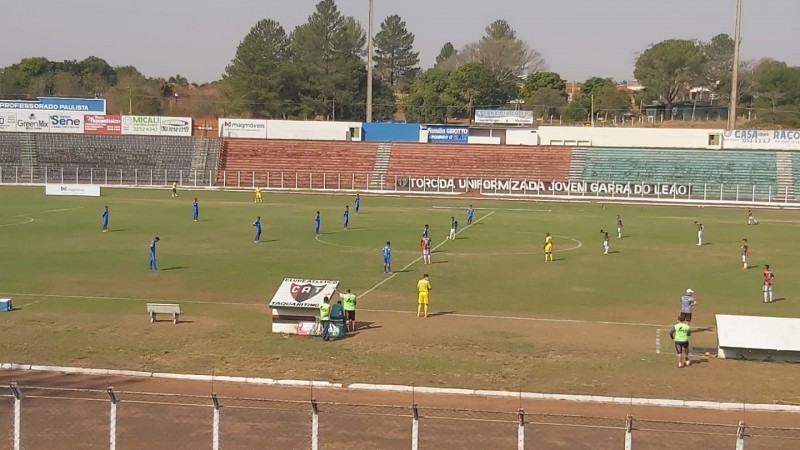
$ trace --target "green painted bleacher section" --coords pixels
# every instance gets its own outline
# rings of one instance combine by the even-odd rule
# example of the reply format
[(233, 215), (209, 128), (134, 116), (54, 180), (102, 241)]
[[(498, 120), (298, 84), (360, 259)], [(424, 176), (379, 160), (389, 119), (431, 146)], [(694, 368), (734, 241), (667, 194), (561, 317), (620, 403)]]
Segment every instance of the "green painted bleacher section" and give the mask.
[(800, 193), (800, 152), (791, 152), (792, 170), (792, 180), (795, 194)]
[(777, 185), (777, 158), (775, 152), (761, 151), (680, 150), (651, 149), (587, 148), (583, 180), (591, 182), (639, 182), (708, 185), (709, 191), (715, 190), (719, 193), (719, 185), (723, 185), (723, 190), (726, 194), (735, 194), (738, 186), (741, 192), (751, 192), (754, 185), (758, 195), (767, 195), (771, 188), (774, 193)]

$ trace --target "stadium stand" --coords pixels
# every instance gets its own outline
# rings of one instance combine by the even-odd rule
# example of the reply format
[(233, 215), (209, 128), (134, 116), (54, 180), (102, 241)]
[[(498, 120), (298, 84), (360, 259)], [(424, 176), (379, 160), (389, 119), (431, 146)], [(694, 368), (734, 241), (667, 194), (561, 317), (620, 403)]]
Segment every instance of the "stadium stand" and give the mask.
[(387, 190), (392, 188), (396, 177), (442, 177), (486, 179), (552, 180), (562, 181), (569, 178), (571, 156), (572, 152), (571, 147), (536, 147), (485, 145), (470, 145), (394, 143), (388, 171), (383, 184)]
[(212, 178), (218, 162), (220, 141), (216, 139), (166, 136), (95, 136), (72, 134), (43, 133), (39, 134), (15, 133), (1, 133), (0, 138), (4, 182), (15, 173), (25, 181), (40, 182), (60, 182), (63, 174), (65, 182), (124, 184), (163, 184), (175, 181), (185, 184), (207, 184)]
[(297, 187), (301, 189), (311, 187), (315, 189), (340, 187), (345, 188), (366, 189), (369, 175), (374, 169), (378, 143), (370, 142), (265, 140), (228, 139), (224, 140), (217, 181), (217, 185), (250, 187), (257, 185), (270, 188)]
[(583, 181), (596, 182), (638, 182), (671, 183), (701, 185), (708, 184), (709, 188), (713, 185), (718, 194), (721, 183), (725, 195), (735, 195), (738, 185), (741, 193), (752, 192), (752, 187), (756, 185), (756, 194), (762, 196), (777, 192), (777, 160), (775, 152), (763, 151), (725, 151), (593, 148), (581, 149), (581, 154), (585, 154), (583, 176)]

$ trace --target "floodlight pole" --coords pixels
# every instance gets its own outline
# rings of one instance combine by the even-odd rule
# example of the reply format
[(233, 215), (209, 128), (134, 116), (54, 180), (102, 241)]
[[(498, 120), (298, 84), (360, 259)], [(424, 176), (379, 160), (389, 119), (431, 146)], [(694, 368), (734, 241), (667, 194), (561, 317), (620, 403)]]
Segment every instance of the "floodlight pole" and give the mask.
[(730, 131), (734, 130), (736, 126), (738, 95), (738, 85), (740, 58), (741, 30), (742, 8), (742, 0), (737, 0), (736, 7), (736, 20), (734, 41), (734, 54), (730, 105), (729, 109), (727, 129)]
[(374, 46), (373, 35), (374, 7), (374, 0), (369, 0), (368, 27), (368, 45), (367, 68), (368, 73), (367, 78), (366, 107), (366, 122), (372, 122), (373, 112), (373, 60)]

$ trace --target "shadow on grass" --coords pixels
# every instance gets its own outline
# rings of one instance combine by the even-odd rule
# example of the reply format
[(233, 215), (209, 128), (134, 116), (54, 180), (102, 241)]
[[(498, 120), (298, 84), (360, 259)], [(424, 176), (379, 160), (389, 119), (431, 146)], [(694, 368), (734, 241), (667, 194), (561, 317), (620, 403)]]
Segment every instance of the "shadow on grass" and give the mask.
[(173, 266), (175, 267), (171, 267), (160, 269), (160, 271), (167, 271), (182, 270), (187, 268), (188, 267), (180, 266)]
[(442, 261), (432, 261), (431, 265), (432, 264), (445, 264), (449, 262), (450, 261), (444, 260)]
[(443, 316), (455, 314), (457, 312), (455, 311), (440, 311), (438, 312), (434, 312), (429, 314), (428, 316), (431, 317)]
[(755, 266), (750, 266), (746, 269), (748, 270), (761, 268), (760, 267), (762, 266), (758, 265), (753, 265)]
[(109, 232), (125, 232), (130, 231), (127, 229), (110, 229)]
[(265, 240), (261, 240), (257, 242), (259, 243), (270, 243), (277, 242), (280, 240), (278, 239), (269, 239)]

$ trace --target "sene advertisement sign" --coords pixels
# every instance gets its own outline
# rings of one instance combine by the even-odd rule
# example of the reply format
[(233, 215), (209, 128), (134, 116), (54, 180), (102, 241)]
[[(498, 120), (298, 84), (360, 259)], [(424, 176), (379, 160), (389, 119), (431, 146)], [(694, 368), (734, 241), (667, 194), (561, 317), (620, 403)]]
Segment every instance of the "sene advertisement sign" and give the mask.
[(84, 117), (82, 114), (66, 113), (58, 113), (56, 114), (49, 114), (49, 131), (53, 133), (84, 133)]

